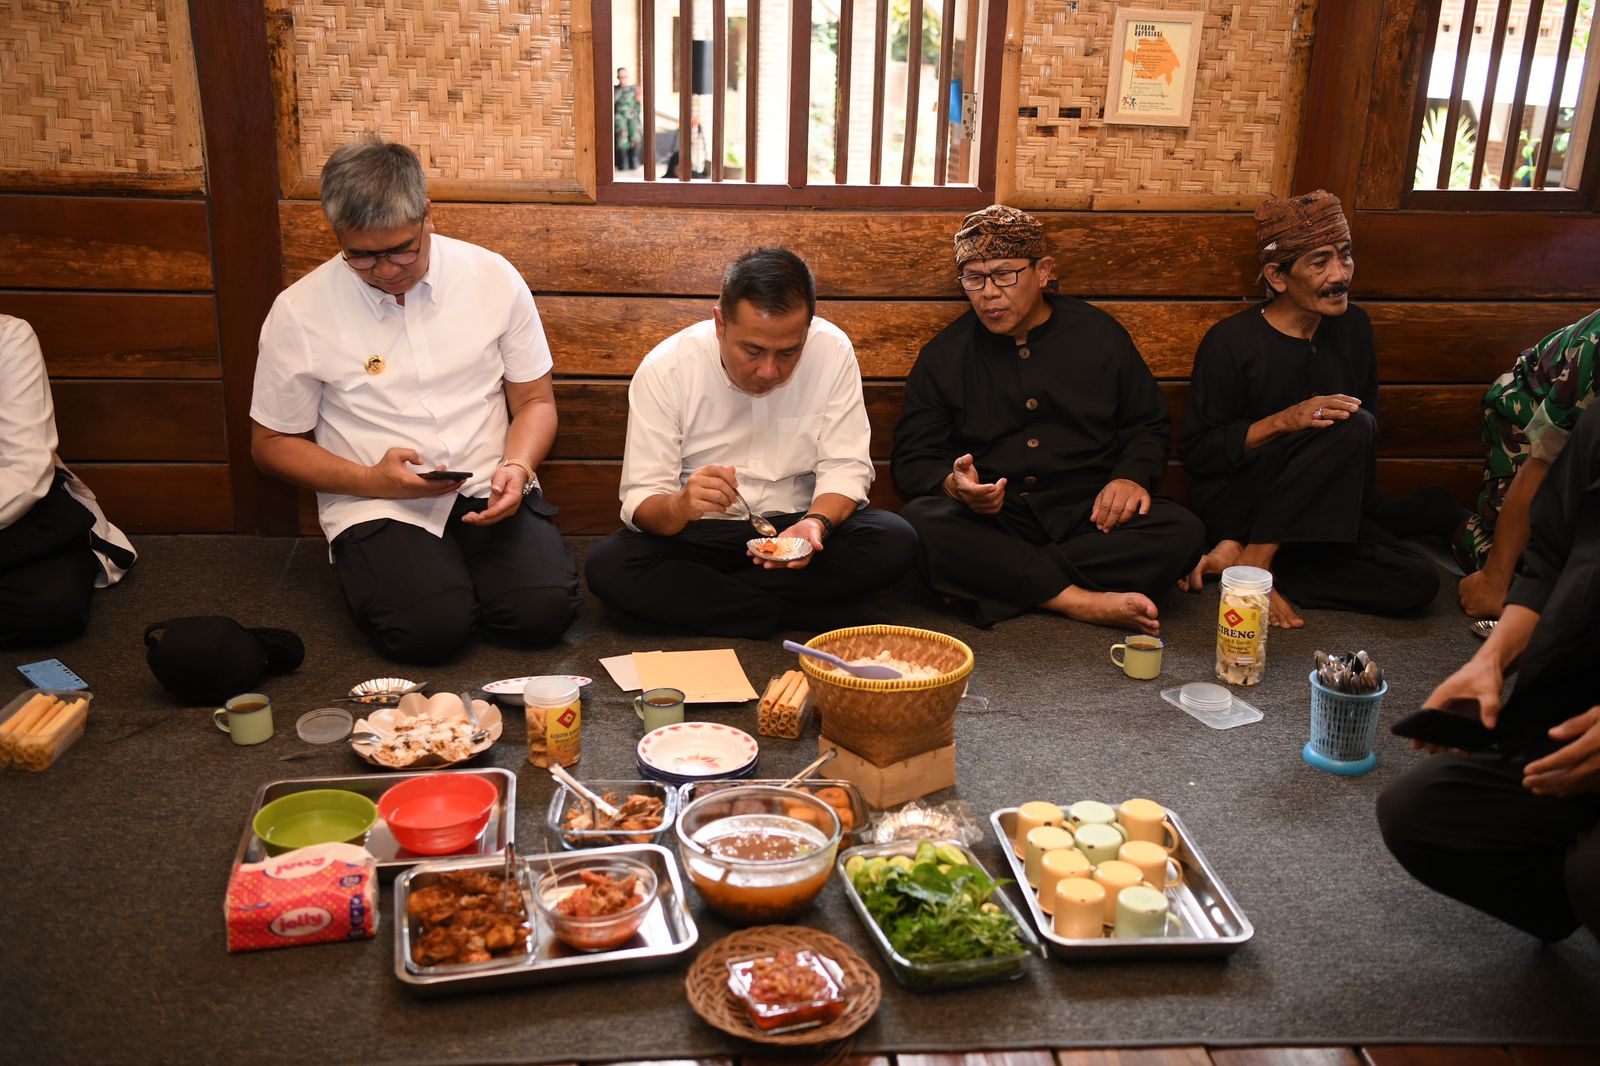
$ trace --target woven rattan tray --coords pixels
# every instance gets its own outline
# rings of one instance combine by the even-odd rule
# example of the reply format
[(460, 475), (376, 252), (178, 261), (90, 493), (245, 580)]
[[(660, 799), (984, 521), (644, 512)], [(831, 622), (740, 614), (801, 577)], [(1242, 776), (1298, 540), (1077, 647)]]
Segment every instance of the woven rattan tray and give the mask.
[[(789, 1046), (817, 1045), (847, 1040), (873, 1016), (881, 999), (881, 983), (876, 971), (849, 946), (829, 934), (805, 927), (770, 925), (749, 928), (722, 938), (705, 948), (690, 966), (685, 982), (689, 1003), (696, 1013), (710, 1025), (733, 1036), (768, 1045)], [(743, 1005), (729, 989), (726, 963), (734, 959), (807, 949), (827, 956), (840, 966), (847, 993), (845, 1011), (833, 1021), (808, 1029), (778, 1034), (763, 1032), (750, 1019)]]

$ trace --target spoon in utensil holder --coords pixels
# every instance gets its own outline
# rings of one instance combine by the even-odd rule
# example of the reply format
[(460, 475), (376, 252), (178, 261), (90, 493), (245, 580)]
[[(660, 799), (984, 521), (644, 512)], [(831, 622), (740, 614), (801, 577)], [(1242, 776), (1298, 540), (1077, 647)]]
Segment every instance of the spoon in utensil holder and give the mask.
[(736, 496), (746, 511), (748, 518), (752, 525), (763, 537), (770, 538), (776, 537), (778, 532), (775, 526), (764, 517), (756, 514), (738, 491), (735, 489)]
[(899, 670), (882, 664), (866, 663), (851, 663), (833, 654), (809, 647), (787, 639), (782, 642), (785, 649), (829, 663), (849, 674), (864, 679), (876, 679), (883, 680), (900, 679), (903, 675)]

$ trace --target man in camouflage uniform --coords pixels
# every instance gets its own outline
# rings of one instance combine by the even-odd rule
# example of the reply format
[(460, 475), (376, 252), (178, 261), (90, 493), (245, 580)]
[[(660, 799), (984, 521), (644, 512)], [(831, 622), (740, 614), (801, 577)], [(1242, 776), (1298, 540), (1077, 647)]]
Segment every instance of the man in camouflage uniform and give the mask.
[(623, 66), (616, 70), (617, 81), (614, 87), (614, 170), (619, 172), (637, 169), (641, 166), (642, 118), (642, 106), (630, 72)]
[(1461, 582), (1459, 595), (1463, 611), (1475, 617), (1498, 617), (1529, 534), (1528, 507), (1551, 462), (1559, 454), (1579, 416), (1595, 396), (1595, 359), (1600, 340), (1600, 309), (1548, 336), (1522, 353), (1513, 367), (1493, 383), (1484, 396), (1483, 437), (1488, 447), (1477, 513), (1465, 520), (1452, 545), (1456, 559), (1468, 576)]

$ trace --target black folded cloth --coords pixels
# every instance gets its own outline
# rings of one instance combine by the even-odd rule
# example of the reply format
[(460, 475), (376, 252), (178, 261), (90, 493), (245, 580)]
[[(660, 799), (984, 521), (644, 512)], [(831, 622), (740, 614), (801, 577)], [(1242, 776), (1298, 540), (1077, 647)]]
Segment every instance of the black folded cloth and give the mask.
[(190, 704), (216, 704), (241, 693), (251, 692), (265, 674), (292, 672), (304, 659), (304, 642), (290, 630), (270, 628), (246, 628), (232, 618), (221, 616), (193, 616), (152, 623), (145, 632), (148, 665), (158, 681), (178, 698)]

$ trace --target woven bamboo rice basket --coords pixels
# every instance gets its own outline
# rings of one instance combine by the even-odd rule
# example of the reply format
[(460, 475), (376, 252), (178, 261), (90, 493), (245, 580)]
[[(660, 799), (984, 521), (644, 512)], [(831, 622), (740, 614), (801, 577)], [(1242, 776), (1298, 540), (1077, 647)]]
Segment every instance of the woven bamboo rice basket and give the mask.
[(886, 766), (954, 743), (954, 713), (974, 664), (973, 652), (965, 643), (943, 633), (903, 626), (877, 625), (829, 631), (815, 636), (806, 645), (851, 660), (869, 658), (884, 652), (897, 659), (940, 668), (939, 676), (916, 679), (868, 680), (837, 672), (803, 655), (799, 664), (808, 676), (824, 735), (877, 766)]

